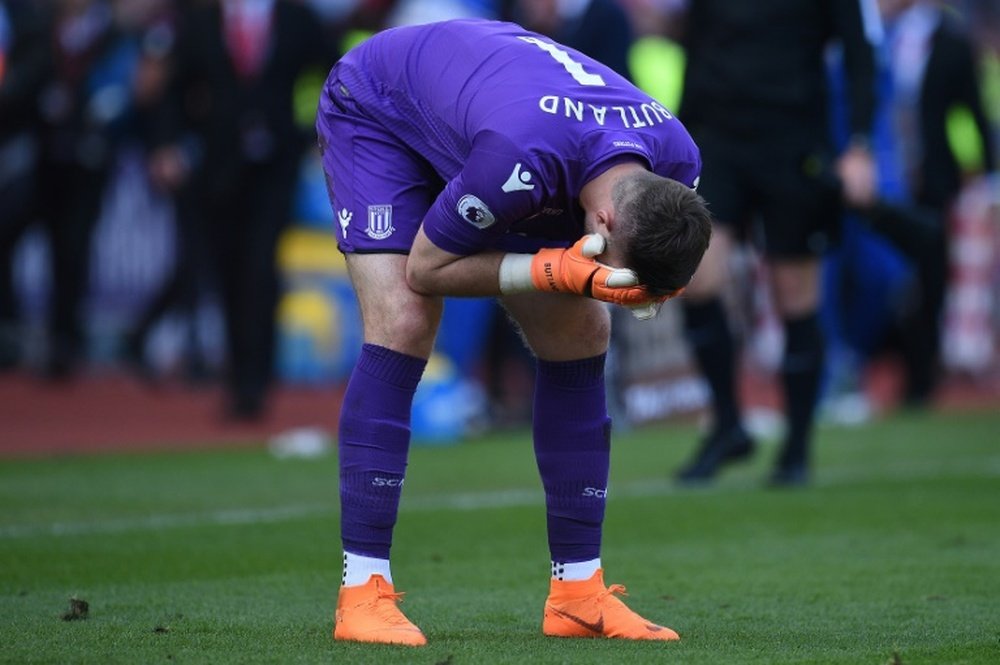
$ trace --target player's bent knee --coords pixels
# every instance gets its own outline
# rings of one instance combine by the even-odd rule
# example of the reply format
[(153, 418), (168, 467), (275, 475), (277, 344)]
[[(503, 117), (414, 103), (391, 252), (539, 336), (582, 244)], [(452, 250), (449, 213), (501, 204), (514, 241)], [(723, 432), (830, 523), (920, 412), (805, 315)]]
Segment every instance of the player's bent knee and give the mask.
[(402, 353), (419, 357), (428, 357), (432, 348), (441, 315), (441, 306), (440, 302), (402, 302), (386, 311), (380, 312), (378, 316), (370, 315), (366, 318), (365, 341), (378, 344)]
[(532, 319), (522, 322), (522, 330), (530, 348), (539, 358), (556, 361), (575, 360), (599, 355), (607, 350), (611, 333), (610, 316), (605, 305), (597, 302), (580, 299), (578, 307), (559, 309), (551, 316)]
[(611, 334), (611, 324), (610, 317), (596, 319), (591, 329), (584, 329), (586, 332), (580, 336), (582, 337), (581, 343), (590, 351), (602, 352), (607, 349), (610, 342)]

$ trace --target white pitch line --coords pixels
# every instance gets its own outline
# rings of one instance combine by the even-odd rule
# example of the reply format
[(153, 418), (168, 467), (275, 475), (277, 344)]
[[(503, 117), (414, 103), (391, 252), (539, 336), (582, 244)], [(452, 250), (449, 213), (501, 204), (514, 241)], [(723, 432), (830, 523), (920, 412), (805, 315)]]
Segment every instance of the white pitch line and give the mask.
[(118, 533), (132, 531), (154, 530), (211, 525), (236, 525), (278, 522), (306, 517), (331, 511), (331, 506), (311, 505), (290, 506), (258, 509), (250, 508), (214, 511), (202, 513), (152, 515), (143, 517), (85, 522), (59, 522), (47, 524), (29, 524), (0, 527), (0, 539), (8, 539), (35, 536), (65, 536)]
[[(233, 509), (185, 514), (163, 514), (125, 519), (0, 526), (0, 540), (44, 536), (58, 537), (208, 526), (247, 525), (288, 521), (324, 515), (335, 515), (338, 511), (335, 502), (328, 504), (296, 504), (278, 507)], [(814, 487), (827, 488), (880, 479), (891, 481), (915, 481), (949, 477), (1000, 477), (1000, 455), (984, 459), (952, 460), (942, 466), (936, 461), (902, 461), (887, 469), (828, 468), (820, 472)], [(539, 487), (534, 489), (515, 489), (491, 491), (434, 494), (405, 497), (400, 507), (401, 512), (416, 512), (432, 510), (455, 510), (460, 511), (541, 505), (545, 496)], [(634, 481), (609, 487), (609, 497), (645, 497), (675, 495), (694, 492), (739, 493), (758, 490), (760, 485), (751, 483), (716, 485), (694, 490), (677, 486), (666, 478)]]

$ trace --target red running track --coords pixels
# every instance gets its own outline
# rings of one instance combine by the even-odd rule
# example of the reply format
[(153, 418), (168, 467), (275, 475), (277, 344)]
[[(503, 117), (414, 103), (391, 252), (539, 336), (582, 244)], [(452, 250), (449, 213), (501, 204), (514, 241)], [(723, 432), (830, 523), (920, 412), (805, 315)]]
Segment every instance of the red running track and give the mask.
[[(24, 372), (0, 374), (0, 457), (26, 457), (108, 451), (116, 452), (242, 446), (262, 446), (271, 436), (294, 428), (313, 427), (335, 434), (343, 388), (278, 388), (266, 418), (252, 423), (228, 421), (222, 417), (223, 394), (217, 386), (194, 388), (172, 380), (152, 387), (123, 372), (108, 372), (84, 376), (69, 382), (52, 384)], [(933, 407), (945, 410), (1000, 409), (1000, 376), (991, 376), (974, 380), (952, 377), (943, 385)], [(889, 362), (874, 364), (867, 379), (867, 392), (880, 412), (894, 407), (900, 384), (898, 370)], [(776, 407), (780, 402), (780, 394), (772, 378), (746, 371), (742, 390), (747, 406)]]
[(341, 396), (341, 389), (300, 389), (284, 388), (277, 390), (267, 415), (258, 422), (238, 422), (223, 418), (223, 393), (217, 386), (191, 387), (173, 381), (152, 386), (122, 372), (82, 377), (62, 383), (49, 383), (27, 373), (0, 374), (0, 457), (13, 457), (93, 452), (261, 445), (272, 435), (297, 427), (318, 427), (330, 432), (336, 432)]

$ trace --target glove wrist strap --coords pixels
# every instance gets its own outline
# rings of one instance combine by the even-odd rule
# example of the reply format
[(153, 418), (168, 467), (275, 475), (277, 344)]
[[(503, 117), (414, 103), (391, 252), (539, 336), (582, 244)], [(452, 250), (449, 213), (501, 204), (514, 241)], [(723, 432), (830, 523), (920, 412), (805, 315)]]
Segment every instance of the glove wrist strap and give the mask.
[(502, 259), (499, 268), (499, 286), (501, 294), (505, 295), (530, 292), (537, 290), (532, 279), (532, 261), (535, 255), (529, 254), (506, 253)]

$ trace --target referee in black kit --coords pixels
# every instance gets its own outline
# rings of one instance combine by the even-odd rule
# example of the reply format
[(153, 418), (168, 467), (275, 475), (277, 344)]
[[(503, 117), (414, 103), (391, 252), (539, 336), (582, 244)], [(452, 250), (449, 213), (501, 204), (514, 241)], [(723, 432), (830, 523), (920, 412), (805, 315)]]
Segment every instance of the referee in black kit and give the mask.
[[(711, 245), (684, 298), (686, 336), (711, 390), (714, 425), (691, 460), (678, 471), (678, 479), (686, 483), (707, 482), (725, 464), (751, 455), (755, 445), (743, 429), (738, 395), (737, 352), (720, 295), (725, 284), (728, 255), (735, 242), (754, 241), (767, 264), (772, 296), (784, 328), (786, 344), (781, 372), (788, 431), (770, 480), (775, 485), (801, 485), (809, 481), (809, 445), (823, 367), (824, 345), (818, 322), (821, 255), (835, 237), (842, 205), (867, 206), (874, 197), (874, 164), (867, 144), (875, 107), (874, 42), (881, 32), (875, 0), (688, 0), (686, 38), (688, 60), (683, 99), (678, 113), (701, 149), (704, 164), (699, 192), (708, 202), (715, 221)], [(842, 45), (850, 99), (851, 144), (840, 156), (833, 154), (828, 120), (825, 63), (826, 47), (837, 40)]]

